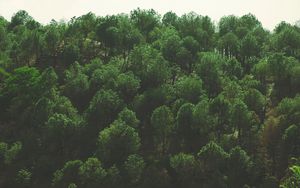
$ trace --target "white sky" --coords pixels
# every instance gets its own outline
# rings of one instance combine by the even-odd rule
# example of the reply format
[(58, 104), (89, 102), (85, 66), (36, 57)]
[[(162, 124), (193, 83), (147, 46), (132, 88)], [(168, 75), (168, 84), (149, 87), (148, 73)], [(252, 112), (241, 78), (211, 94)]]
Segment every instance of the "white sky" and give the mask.
[(91, 11), (97, 15), (102, 16), (120, 13), (130, 13), (130, 11), (138, 7), (148, 9), (152, 8), (161, 14), (171, 10), (179, 15), (193, 11), (201, 15), (207, 15), (213, 19), (211, 20), (218, 21), (223, 16), (233, 14), (239, 16), (249, 13), (253, 13), (262, 23), (264, 27), (271, 30), (281, 21), (285, 21), (293, 24), (300, 19), (300, 0), (104, 0), (24, 0), (0, 0), (0, 15), (10, 20), (11, 16), (19, 10), (25, 10), (38, 21), (45, 24), (49, 23), (51, 19), (59, 20), (64, 19), (68, 20), (74, 16), (80, 16)]

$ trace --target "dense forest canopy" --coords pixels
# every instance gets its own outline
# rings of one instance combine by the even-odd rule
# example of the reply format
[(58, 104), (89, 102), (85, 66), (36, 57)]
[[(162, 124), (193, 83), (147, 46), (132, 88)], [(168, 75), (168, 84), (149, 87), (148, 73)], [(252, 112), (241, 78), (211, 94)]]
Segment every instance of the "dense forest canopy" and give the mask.
[(0, 16), (0, 187), (27, 188), (53, 187), (62, 188), (120, 188), (192, 188), (196, 187), (213, 188), (239, 188), (243, 187), (274, 188), (278, 187), (291, 188), (300, 187), (300, 26), (282, 22), (271, 32), (264, 29), (260, 21), (252, 13), (239, 17), (231, 15), (222, 17), (216, 25), (209, 17), (192, 12), (179, 16), (172, 11), (160, 16), (156, 11), (137, 9), (128, 14), (122, 14), (100, 17), (91, 13), (73, 18), (68, 22), (53, 21), (46, 25), (39, 24), (25, 11), (18, 11), (9, 21)]

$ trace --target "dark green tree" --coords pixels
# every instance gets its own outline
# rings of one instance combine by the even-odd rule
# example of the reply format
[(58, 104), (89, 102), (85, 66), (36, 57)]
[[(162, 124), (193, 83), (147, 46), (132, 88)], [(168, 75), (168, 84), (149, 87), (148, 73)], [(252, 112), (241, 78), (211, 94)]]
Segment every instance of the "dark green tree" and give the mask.
[(98, 141), (97, 146), (98, 147), (97, 152), (97, 157), (98, 155), (102, 162), (103, 160), (105, 165), (110, 166), (108, 165), (116, 164), (120, 165), (121, 164), (126, 160), (129, 155), (137, 153), (141, 145), (139, 136), (135, 129), (129, 126), (122, 122), (114, 122), (114, 123), (109, 126), (111, 127), (106, 128), (99, 133)]
[(168, 106), (160, 106), (153, 111), (151, 118), (151, 124), (153, 128), (154, 138), (154, 142), (157, 150), (160, 155), (164, 155), (168, 153), (168, 149), (170, 144), (170, 138), (174, 130), (174, 118), (172, 113)]

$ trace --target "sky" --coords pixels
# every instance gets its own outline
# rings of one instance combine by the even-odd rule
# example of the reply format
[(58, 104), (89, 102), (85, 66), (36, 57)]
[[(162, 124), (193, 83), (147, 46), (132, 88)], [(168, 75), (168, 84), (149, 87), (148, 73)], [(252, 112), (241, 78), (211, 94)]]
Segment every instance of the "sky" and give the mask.
[(152, 8), (162, 15), (168, 11), (172, 11), (179, 15), (193, 11), (201, 15), (206, 15), (216, 22), (224, 15), (232, 15), (241, 16), (250, 13), (254, 14), (262, 23), (266, 29), (273, 30), (276, 25), (282, 21), (285, 21), (293, 24), (298, 20), (300, 20), (300, 0), (219, 0), (104, 0), (25, 0), (0, 0), (0, 15), (10, 20), (11, 16), (19, 10), (25, 10), (36, 20), (44, 24), (49, 23), (53, 18), (57, 21), (64, 20), (68, 21), (71, 18), (75, 16), (80, 16), (89, 12), (93, 12), (98, 16), (102, 16), (123, 13), (130, 13), (130, 11), (139, 7), (143, 9), (148, 9)]

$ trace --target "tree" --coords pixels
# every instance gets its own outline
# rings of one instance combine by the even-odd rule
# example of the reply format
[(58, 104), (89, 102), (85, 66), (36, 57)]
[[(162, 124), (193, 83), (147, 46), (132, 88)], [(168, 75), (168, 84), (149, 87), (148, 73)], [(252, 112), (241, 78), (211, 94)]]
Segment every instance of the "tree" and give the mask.
[(181, 46), (181, 39), (178, 34), (176, 30), (173, 28), (166, 28), (161, 37), (161, 48), (162, 54), (164, 58), (172, 63), (175, 63), (176, 61), (176, 56)]
[(22, 51), (20, 55), (22, 56), (24, 62), (29, 66), (36, 63), (39, 59), (41, 54), (41, 51), (43, 47), (42, 37), (40, 32), (36, 29), (37, 30), (31, 30), (33, 31), (27, 30), (24, 32), (24, 36), (25, 35), (20, 42), (20, 46), (21, 50)]
[(116, 88), (119, 94), (126, 103), (130, 102), (138, 92), (138, 91), (140, 88), (140, 80), (131, 72), (127, 72), (129, 73), (123, 73), (118, 76), (116, 80)]
[(198, 148), (201, 147), (210, 140), (211, 135), (215, 129), (216, 124), (215, 119), (210, 113), (210, 101), (207, 99), (202, 99), (198, 104), (194, 106), (193, 114), (192, 131), (196, 138), (193, 144), (197, 147), (194, 148)]
[(293, 156), (298, 156), (300, 153), (300, 147), (299, 143), (300, 139), (300, 135), (299, 131), (300, 131), (299, 125), (291, 125), (286, 129), (285, 130), (283, 135), (283, 139), (282, 137), (285, 146), (285, 150), (286, 150), (290, 157)]
[(106, 170), (102, 167), (101, 161), (100, 161), (96, 158), (88, 158), (84, 163), (83, 162), (79, 168), (78, 174), (79, 174), (81, 180), (81, 184), (85, 187), (90, 188), (97, 187), (102, 184), (103, 184), (104, 180), (104, 179), (107, 175), (107, 174)]
[(44, 38), (45, 48), (42, 52), (42, 54), (46, 56), (48, 58), (42, 59), (46, 61), (48, 65), (57, 65), (59, 45), (60, 45), (61, 41), (62, 34), (63, 34), (60, 29), (56, 24), (52, 24), (50, 25), (49, 25), (44, 34)]
[(106, 128), (99, 133), (98, 141), (97, 146), (98, 148), (97, 157), (98, 155), (102, 162), (103, 160), (105, 165), (117, 164), (121, 164), (126, 160), (129, 155), (137, 153), (141, 145), (139, 136), (135, 129), (127, 125), (122, 122), (114, 122), (114, 123), (109, 126), (111, 127)]
[(251, 113), (249, 112), (247, 107), (245, 103), (239, 100), (237, 100), (234, 104), (232, 108), (231, 117), (231, 122), (232, 128), (233, 128), (237, 131), (237, 135), (238, 141), (241, 145), (243, 137), (244, 138), (246, 138), (245, 134), (250, 131), (251, 127)]
[(216, 98), (215, 97), (209, 107), (210, 115), (211, 113), (214, 117), (216, 119), (214, 120), (216, 124), (215, 127), (217, 133), (217, 137), (219, 141), (220, 139), (222, 134), (223, 134), (230, 131), (229, 124), (229, 120), (230, 114), (229, 112), (230, 108), (230, 104), (228, 100), (223, 97), (225, 96), (221, 95), (218, 95)]
[(176, 60), (177, 64), (179, 64), (181, 68), (189, 73), (191, 73), (193, 66), (196, 60), (198, 51), (199, 51), (200, 45), (198, 41), (194, 39), (195, 38), (191, 36), (187, 36), (182, 39), (182, 46), (177, 52), (176, 56)]
[(16, 181), (19, 187), (30, 187), (30, 186), (32, 175), (33, 174), (29, 171), (24, 169), (20, 169), (22, 170), (19, 170), (17, 174)]
[(248, 30), (252, 30), (256, 28), (257, 27), (261, 27), (261, 24), (253, 14), (249, 13), (245, 15), (244, 14), (241, 18), (240, 16), (239, 23), (240, 25), (247, 28)]
[(238, 78), (236, 79), (241, 79), (243, 74), (243, 69), (240, 62), (238, 62), (236, 58), (232, 58), (228, 59), (225, 63), (224, 61), (223, 67), (223, 70), (227, 76), (228, 75), (229, 77)]
[(209, 51), (213, 46), (213, 36), (215, 29), (213, 24), (210, 18), (206, 16), (201, 16), (197, 14), (194, 12), (190, 12), (190, 13), (182, 15), (179, 20), (177, 29), (181, 34), (182, 38), (186, 37), (187, 36), (191, 36), (195, 38), (199, 43), (200, 51)]
[(170, 70), (167, 63), (163, 58), (161, 54), (155, 49), (148, 45), (143, 45), (145, 46), (138, 46), (133, 49), (130, 54), (129, 58), (129, 62), (127, 65), (127, 69), (132, 71), (141, 81), (141, 88), (143, 89), (147, 88), (156, 87), (166, 82), (170, 75)]
[(18, 26), (23, 25), (25, 25), (30, 21), (34, 19), (24, 10), (21, 10), (16, 13), (15, 13), (11, 19), (11, 23), (9, 25), (9, 29), (11, 29), (11, 30)]
[(142, 157), (138, 155), (134, 154), (133, 155), (129, 155), (127, 159), (124, 164), (124, 166), (129, 182), (129, 184), (134, 185), (139, 184), (137, 183), (141, 180), (142, 174), (143, 172), (145, 167), (145, 163)]
[(299, 87), (300, 89), (300, 66), (298, 65), (297, 67), (297, 65), (293, 67), (292, 70), (291, 77), (291, 81), (292, 93), (298, 93), (300, 92)]
[(220, 36), (222, 36), (230, 32), (235, 33), (236, 30), (238, 25), (238, 18), (235, 16), (231, 15), (229, 16), (225, 16), (220, 19), (219, 24), (219, 32)]
[(154, 130), (154, 141), (156, 145), (156, 149), (158, 150), (159, 154), (164, 155), (168, 152), (168, 149), (170, 142), (169, 140), (172, 133), (173, 133), (174, 127), (174, 118), (172, 113), (168, 106), (160, 106), (153, 111), (151, 118), (151, 124)]
[(5, 79), (3, 87), (0, 90), (0, 103), (2, 107), (1, 110), (1, 114), (2, 118), (6, 117), (7, 118), (14, 119), (19, 124), (28, 120), (30, 109), (33, 105), (33, 103), (37, 100), (38, 96), (38, 87), (37, 87), (39, 83), (40, 75), (39, 71), (35, 68), (25, 66), (15, 69), (13, 72), (7, 79)]
[(247, 104), (248, 108), (256, 113), (260, 118), (261, 122), (265, 121), (264, 120), (265, 114), (266, 103), (266, 100), (263, 94), (258, 91), (259, 90), (254, 89), (250, 89), (245, 93), (244, 100), (245, 104)]
[(175, 84), (176, 91), (178, 96), (179, 97), (187, 101), (187, 102), (196, 103), (198, 102), (201, 97), (204, 93), (204, 91), (202, 87), (202, 80), (198, 78), (195, 76), (191, 77), (181, 77), (180, 80), (179, 78)]
[(169, 11), (161, 17), (155, 10), (144, 10), (139, 8), (127, 14), (122, 13), (114, 15), (98, 16), (90, 12), (66, 21), (51, 20), (48, 24), (40, 24), (24, 10), (16, 12), (9, 21), (0, 16), (0, 187), (46, 187), (73, 188), (86, 187), (123, 188), (220, 187), (298, 187), (297, 174), (300, 152), (300, 45), (300, 29), (298, 23), (280, 22), (272, 32), (265, 29), (259, 20), (252, 14), (223, 16), (217, 24), (209, 17), (193, 12), (179, 15)]
[(83, 73), (82, 68), (77, 61), (75, 63), (71, 65), (69, 69), (65, 72), (66, 77), (65, 80), (65, 85), (64, 92), (67, 97), (69, 97), (79, 110), (82, 111), (85, 107), (87, 105), (87, 101), (82, 99), (87, 95), (87, 94), (89, 87), (88, 76)]
[(237, 57), (239, 49), (239, 43), (238, 38), (234, 33), (230, 32), (228, 32), (228, 33), (221, 37), (218, 43), (219, 49), (221, 54), (231, 58), (232, 57)]
[(290, 174), (289, 176), (285, 178), (283, 182), (281, 183), (280, 187), (286, 188), (290, 188), (299, 186), (300, 184), (300, 167), (296, 165), (293, 166), (289, 168)]
[(288, 56), (292, 56), (299, 59), (300, 37), (300, 32), (293, 27), (291, 26), (282, 24), (282, 25), (277, 26), (277, 29), (274, 29), (277, 31), (272, 40), (274, 47), (275, 48), (277, 52), (283, 52)]
[(78, 172), (79, 172), (79, 168), (81, 167), (82, 163), (82, 161), (78, 160), (72, 160), (74, 161), (69, 161), (65, 163), (64, 167), (61, 169), (56, 171), (53, 176), (52, 184), (56, 187), (66, 187), (71, 183), (75, 183), (75, 185), (79, 185), (80, 182), (78, 181), (80, 180)]
[(99, 90), (95, 95), (91, 101), (87, 111), (88, 120), (90, 124), (99, 128), (102, 129), (106, 126), (110, 124), (117, 116), (117, 114), (121, 111), (122, 107), (123, 106), (122, 101), (117, 94), (117, 93), (111, 90)]
[(2, 150), (2, 152), (4, 159), (4, 164), (10, 164), (15, 160), (22, 149), (22, 143), (18, 141), (18, 142), (13, 143), (10, 148), (4, 146)]
[[(1, 40), (0, 45), (1, 45), (0, 49), (1, 51), (5, 51), (10, 44), (9, 37), (7, 36), (7, 32), (4, 24), (2, 24), (4, 25), (0, 24), (0, 42)], [(0, 22), (1, 24), (1, 20)]]
[(126, 62), (127, 59), (127, 55), (128, 57), (129, 53), (134, 47), (136, 45), (143, 41), (143, 37), (140, 31), (139, 30), (130, 19), (127, 15), (125, 16), (123, 15), (119, 17), (118, 27), (120, 36), (121, 49), (119, 50), (123, 51), (123, 57)]
[(66, 43), (68, 44), (64, 45), (62, 51), (60, 55), (62, 60), (63, 64), (59, 65), (62, 66), (67, 66), (72, 64), (76, 61), (78, 61), (80, 57), (79, 58), (80, 54), (80, 50), (78, 46), (76, 44), (72, 43)]
[(185, 149), (185, 150), (190, 151), (194, 149), (195, 142), (195, 138), (198, 136), (196, 132), (193, 129), (193, 117), (194, 105), (190, 103), (184, 103), (179, 109), (177, 113), (176, 119), (177, 125), (177, 134), (178, 138), (181, 138), (181, 143), (182, 141)]
[(130, 17), (133, 22), (135, 25), (137, 27), (147, 40), (150, 32), (159, 24), (160, 17), (153, 9), (147, 10), (142, 10), (138, 8), (138, 9), (131, 11)]
[(147, 167), (146, 167), (145, 171), (144, 180), (142, 186), (142, 187), (149, 188), (153, 187), (162, 188), (171, 188), (172, 186), (171, 181), (171, 177), (170, 177), (166, 168), (160, 167), (156, 165), (151, 165)]
[(176, 14), (176, 13), (169, 11), (171, 12), (168, 12), (164, 14), (162, 19), (162, 23), (167, 26), (172, 26), (176, 28), (178, 20), (179, 19), (177, 15)]
[(121, 38), (118, 26), (117, 27), (118, 21), (119, 21), (117, 16), (107, 16), (104, 18), (102, 18), (96, 27), (96, 32), (98, 41), (101, 42), (101, 47), (103, 47), (104, 53), (104, 60), (107, 61), (108, 61), (109, 56), (112, 54), (113, 50), (117, 47), (121, 40), (119, 39)]
[(199, 54), (201, 55), (197, 64), (196, 63), (195, 71), (199, 76), (203, 82), (204, 87), (207, 91), (209, 96), (211, 97), (215, 97), (221, 90), (221, 76), (219, 71), (219, 67), (222, 61), (222, 58), (217, 54), (210, 52), (206, 52), (208, 53), (203, 53)]
[(243, 39), (241, 42), (241, 52), (242, 60), (244, 61), (248, 58), (252, 57), (256, 57), (259, 56), (260, 49), (257, 41), (255, 37), (250, 34), (247, 34)]
[(175, 98), (174, 89), (171, 84), (165, 84), (161, 86), (156, 88), (151, 88), (147, 90), (141, 94), (136, 96), (134, 99), (133, 104), (133, 108), (136, 113), (137, 113), (137, 117), (140, 119), (146, 119), (148, 123), (149, 119), (150, 120), (153, 110), (158, 107), (165, 104), (171, 103), (174, 99)]
[(189, 73), (192, 71), (193, 56), (192, 56), (191, 52), (186, 49), (187, 48), (182, 47), (180, 48), (179, 49), (176, 54), (176, 62), (180, 67), (183, 70)]
[(123, 122), (131, 127), (136, 128), (138, 128), (138, 126), (140, 122), (137, 118), (136, 115), (137, 114), (133, 111), (132, 111), (126, 107), (118, 114), (118, 120), (123, 121)]
[(209, 142), (208, 144), (202, 147), (198, 154), (197, 154), (200, 161), (200, 168), (202, 168), (204, 174), (203, 181), (203, 186), (212, 187), (226, 187), (224, 176), (226, 164), (226, 162), (229, 156), (221, 147), (214, 142)]
[(175, 171), (176, 174), (175, 179), (176, 177), (176, 182), (178, 182), (179, 186), (177, 187), (195, 187), (197, 184), (196, 180), (197, 170), (197, 162), (194, 156), (190, 154), (180, 153), (175, 155), (170, 158), (170, 164), (171, 168)]
[(276, 53), (271, 55), (268, 59), (269, 63), (270, 72), (273, 77), (274, 81), (274, 94), (275, 96), (279, 101), (286, 96), (291, 96), (291, 97), (295, 95), (296, 94), (292, 92), (291, 79), (291, 75), (293, 67), (297, 64), (297, 63), (296, 59), (289, 57), (284, 56), (283, 54)]
[(264, 94), (266, 94), (267, 90), (267, 79), (270, 74), (269, 68), (270, 68), (267, 60), (265, 59), (261, 59), (258, 63), (254, 65), (251, 71), (253, 75), (254, 75), (257, 80), (259, 80), (262, 86), (261, 92)]
[[(230, 150), (228, 162), (228, 183), (230, 187), (241, 187), (245, 185), (250, 185), (251, 181), (251, 176), (250, 172), (253, 164), (252, 163), (251, 159), (244, 150), (239, 147), (235, 147)], [(236, 178), (238, 176), (241, 178)]]
[[(96, 69), (92, 71), (90, 82), (90, 91), (92, 95), (101, 89), (111, 89), (115, 90), (117, 82), (118, 77), (121, 73), (119, 67), (111, 62), (109, 64), (103, 65), (98, 64)], [(97, 65), (92, 65), (95, 66)], [(99, 69), (98, 67), (99, 65)]]
[[(77, 117), (68, 117), (68, 116), (64, 114), (54, 113), (48, 120), (45, 124), (46, 124), (46, 128), (47, 132), (45, 134), (46, 139), (44, 144), (48, 146), (47, 148), (49, 152), (49, 154), (55, 154), (59, 153), (62, 156), (67, 156), (71, 155), (70, 150), (75, 150), (73, 145), (76, 140), (77, 133), (80, 129), (81, 127), (81, 123), (79, 118)], [(51, 143), (51, 140), (55, 140), (53, 141)]]

